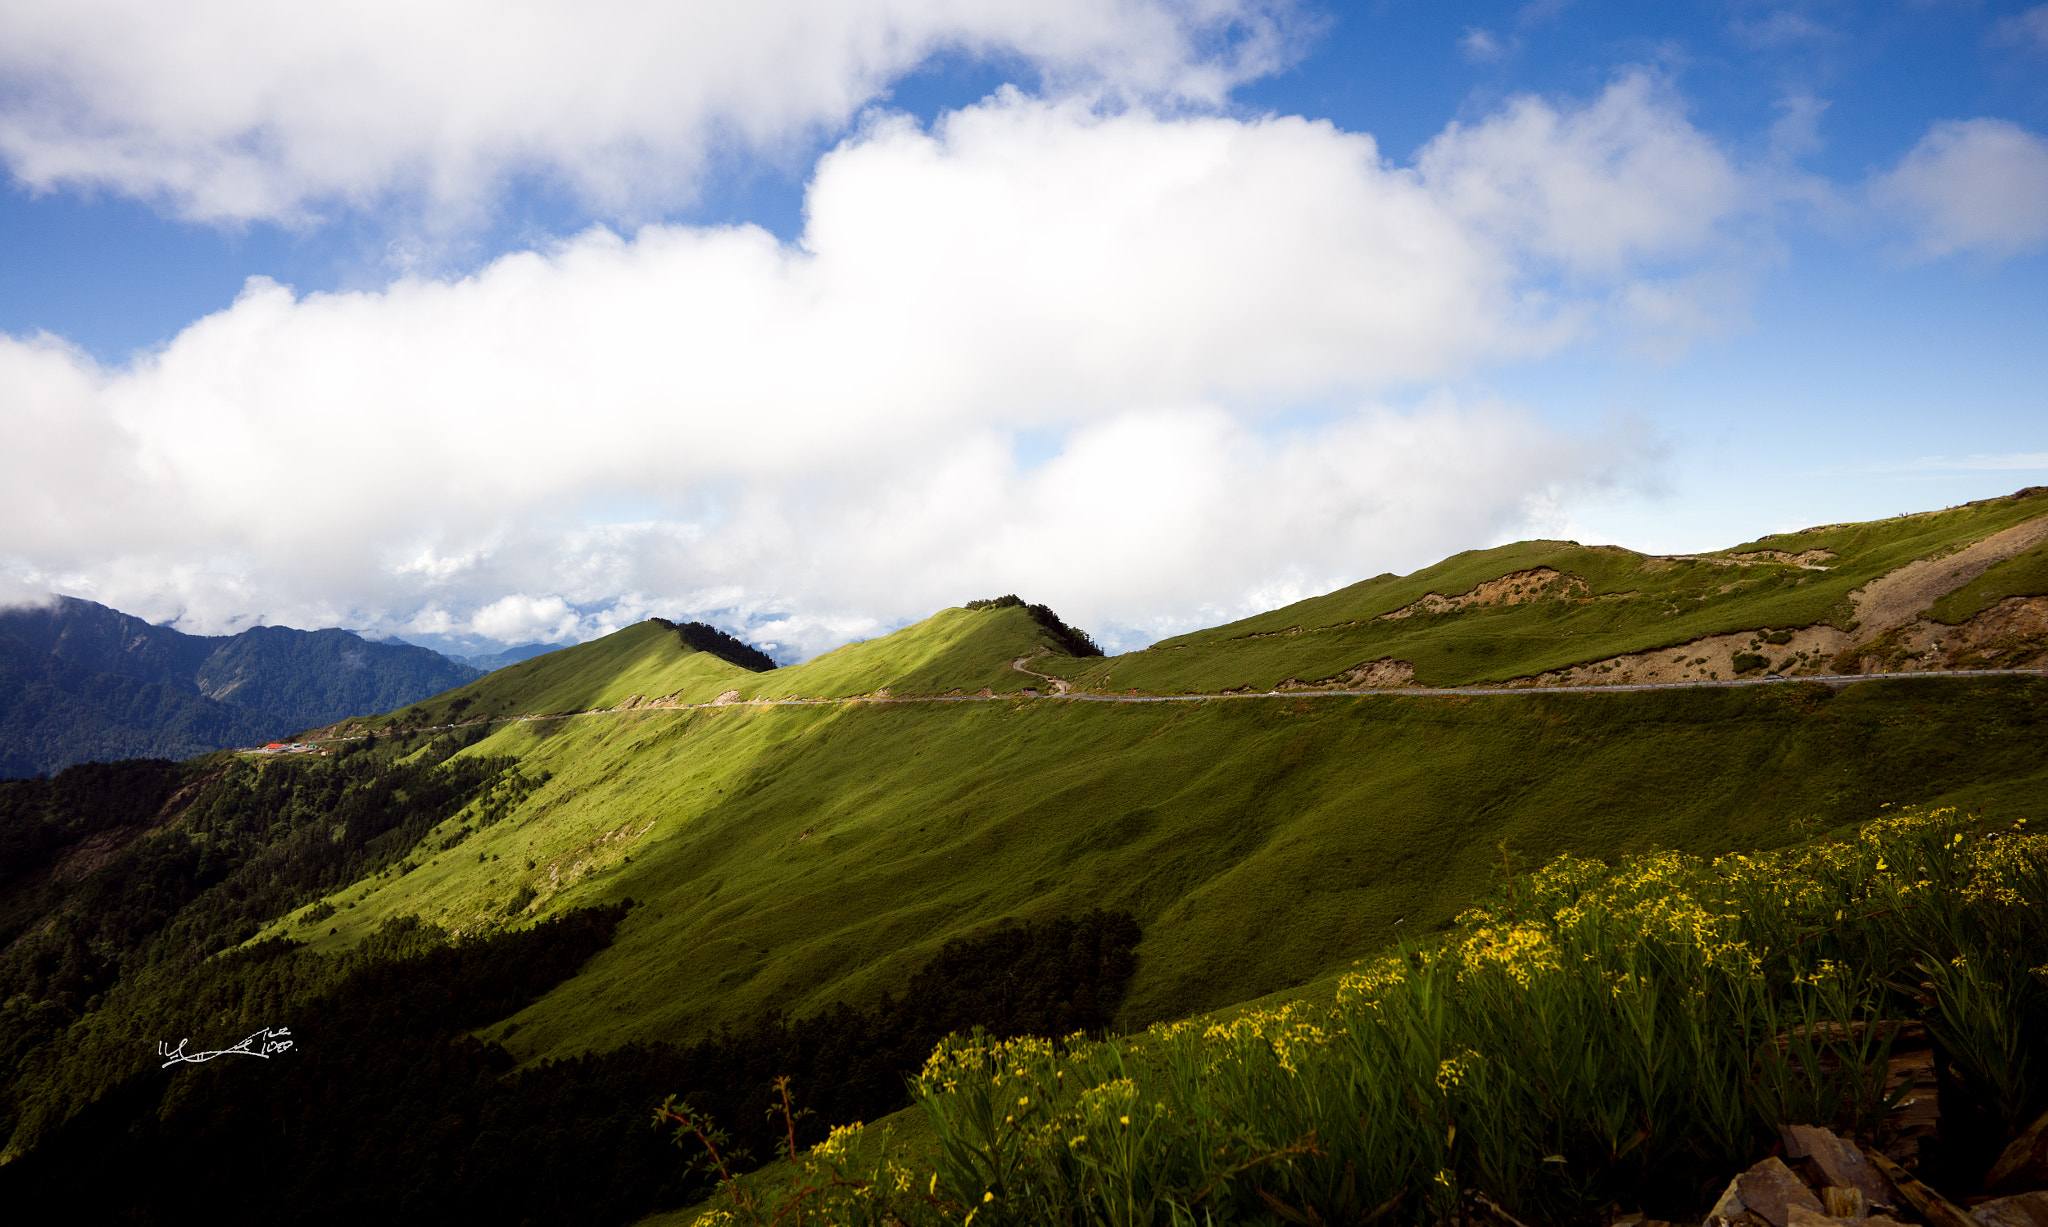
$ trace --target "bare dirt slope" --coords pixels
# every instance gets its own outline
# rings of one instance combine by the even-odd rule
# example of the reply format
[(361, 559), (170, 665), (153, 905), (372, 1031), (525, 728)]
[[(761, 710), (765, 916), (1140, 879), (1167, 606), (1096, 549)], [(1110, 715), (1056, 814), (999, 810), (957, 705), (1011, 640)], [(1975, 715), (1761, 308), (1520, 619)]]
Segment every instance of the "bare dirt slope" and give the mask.
[[(1704, 638), (1672, 648), (1620, 656), (1509, 682), (1509, 686), (1632, 684), (1727, 679), (1741, 672), (1756, 673), (1755, 657), (1767, 659), (1766, 670), (1788, 676), (1826, 676), (1926, 670), (2032, 667), (2048, 660), (2048, 596), (2012, 597), (1957, 626), (1936, 623), (1924, 616), (1936, 601), (2002, 562), (2048, 540), (2048, 515), (2013, 526), (1944, 556), (1917, 560), (1878, 578), (1849, 596), (1855, 612), (1850, 631), (1823, 623), (1796, 629), (1761, 628)], [(1738, 655), (1752, 668), (1737, 670)]]
[(1866, 635), (1907, 624), (1925, 612), (1939, 598), (1973, 580), (1991, 566), (2048, 540), (2048, 515), (2013, 526), (1944, 557), (1924, 559), (1908, 564), (1878, 579), (1853, 595), (1859, 632)]

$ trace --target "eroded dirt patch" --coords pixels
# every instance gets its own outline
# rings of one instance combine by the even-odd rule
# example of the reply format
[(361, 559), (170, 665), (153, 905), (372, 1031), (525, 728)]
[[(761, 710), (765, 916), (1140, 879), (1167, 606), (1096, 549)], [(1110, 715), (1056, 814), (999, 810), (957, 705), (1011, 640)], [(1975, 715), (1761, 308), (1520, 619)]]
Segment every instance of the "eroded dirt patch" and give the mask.
[[(1850, 637), (1833, 626), (1821, 625), (1793, 631), (1745, 631), (1708, 637), (1673, 647), (1623, 655), (1508, 682), (1509, 686), (1620, 685), (1728, 680), (1741, 676), (1762, 676), (1772, 672), (1785, 676), (1812, 676), (1823, 672), (1836, 653), (1849, 644)], [(1783, 641), (1774, 644), (1770, 639), (1781, 636)], [(1739, 669), (1736, 657), (1744, 657)]]
[(2048, 515), (2015, 526), (1942, 557), (1922, 559), (1898, 568), (1851, 594), (1859, 631), (1867, 635), (1908, 624), (1948, 593), (1970, 582), (1990, 567), (2048, 540)]
[(1959, 626), (1951, 626), (1920, 618), (1871, 636), (1860, 626), (1854, 635), (1825, 624), (1792, 631), (1746, 631), (1705, 638), (1671, 648), (1625, 655), (1512, 681), (1508, 686), (1615, 685), (1724, 680), (1775, 674), (1786, 677), (1850, 676), (1898, 672), (2048, 668), (2048, 596), (2010, 597)]
[[(2010, 597), (1957, 627), (1936, 623), (1923, 616), (1935, 601), (1979, 576), (1989, 567), (2048, 540), (2048, 515), (1989, 536), (1943, 557), (1912, 561), (1849, 594), (1856, 615), (1850, 632), (1826, 624), (1794, 629), (1762, 628), (1706, 637), (1679, 646), (1623, 655), (1511, 681), (1508, 686), (1614, 685), (1709, 681), (1766, 676), (1805, 677), (1990, 668), (2033, 668), (2048, 663), (2048, 597)], [(1735, 558), (1816, 567), (1809, 559), (1830, 553), (1818, 550), (1796, 554), (1761, 550)]]
[(1399, 688), (1414, 685), (1414, 667), (1410, 662), (1386, 658), (1363, 663), (1332, 677), (1310, 682), (1290, 677), (1275, 688), (1281, 691), (1300, 690), (1357, 689), (1365, 690)]
[(1589, 599), (1590, 591), (1583, 579), (1545, 567), (1511, 573), (1479, 584), (1466, 593), (1449, 597), (1432, 592), (1404, 607), (1380, 616), (1377, 620), (1396, 620), (1420, 614), (1448, 613), (1476, 607), (1517, 605), (1546, 599), (1567, 600)]
[(1842, 649), (1832, 661), (1832, 671), (1846, 675), (1922, 670), (2030, 668), (2048, 666), (2048, 596), (2009, 597), (1958, 626), (1950, 626), (1923, 618)]
[(1833, 551), (1822, 549), (1813, 549), (1794, 553), (1780, 550), (1761, 550), (1729, 555), (1726, 560), (1742, 565), (1753, 565), (1757, 563), (1771, 563), (1797, 565), (1809, 569), (1826, 569), (1825, 565), (1838, 557)]

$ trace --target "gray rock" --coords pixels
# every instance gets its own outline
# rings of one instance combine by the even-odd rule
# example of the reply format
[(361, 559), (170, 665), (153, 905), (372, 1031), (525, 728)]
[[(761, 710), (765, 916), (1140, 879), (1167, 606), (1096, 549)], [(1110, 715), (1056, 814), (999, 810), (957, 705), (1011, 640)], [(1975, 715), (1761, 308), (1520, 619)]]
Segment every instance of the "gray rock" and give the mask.
[(1739, 1192), (1739, 1177), (1731, 1181), (1704, 1220), (1704, 1227), (1727, 1227), (1748, 1217), (1747, 1208)]
[(2000, 1192), (2039, 1187), (2048, 1183), (2048, 1114), (2044, 1114), (2006, 1147), (1987, 1175), (1985, 1183), (1988, 1190)]
[(1779, 1158), (1771, 1157), (1760, 1162), (1737, 1177), (1735, 1184), (1744, 1206), (1776, 1227), (1789, 1227), (1789, 1211), (1794, 1205), (1824, 1216), (1823, 1206), (1810, 1188)]
[(1788, 1227), (1906, 1227), (1896, 1220), (1885, 1216), (1832, 1216), (1811, 1211), (1799, 1206), (1793, 1206), (1788, 1212)]
[(1969, 1218), (1982, 1227), (2048, 1227), (2048, 1191), (2036, 1191), (2006, 1197), (1980, 1204), (1969, 1211)]
[[(1889, 1183), (1857, 1146), (1842, 1140), (1827, 1129), (1802, 1125), (1790, 1125), (1780, 1129), (1787, 1158), (1808, 1163), (1819, 1176), (1819, 1185), (1859, 1191), (1866, 1207), (1892, 1207), (1898, 1201)], [(1833, 1210), (1835, 1216), (1855, 1218), (1861, 1215)]]

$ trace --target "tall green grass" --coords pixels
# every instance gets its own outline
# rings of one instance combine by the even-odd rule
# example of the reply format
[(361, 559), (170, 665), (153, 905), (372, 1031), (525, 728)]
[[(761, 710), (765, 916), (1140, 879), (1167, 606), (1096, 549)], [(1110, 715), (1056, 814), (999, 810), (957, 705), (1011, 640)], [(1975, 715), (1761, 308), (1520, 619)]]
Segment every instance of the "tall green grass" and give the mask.
[(995, 1041), (957, 1035), (940, 1044), (915, 1082), (915, 1096), (938, 1141), (936, 1162), (919, 1165), (863, 1147), (853, 1128), (800, 1157), (794, 1195), (771, 1208), (730, 1189), (707, 1221), (945, 1224), (1096, 1224), (1432, 1222), (1489, 1201), (1526, 1222), (1599, 1223), (1617, 1207), (1696, 1216), (1731, 1175), (1764, 1153), (1779, 1123), (1824, 1123), (1877, 1144), (1887, 1142), (1885, 1064), (1900, 1019), (1923, 1020), (1959, 1079), (1955, 1097), (2001, 1141), (2048, 1098), (2048, 840), (2016, 828), (1985, 832), (1951, 809), (1878, 818), (1852, 837), (1709, 861), (1664, 852), (1609, 864), (1568, 857), (1510, 883), (1436, 943), (1400, 945), (1344, 977), (1335, 1006), (1292, 1005), (1219, 1022), (1183, 1021), (1128, 1038)]

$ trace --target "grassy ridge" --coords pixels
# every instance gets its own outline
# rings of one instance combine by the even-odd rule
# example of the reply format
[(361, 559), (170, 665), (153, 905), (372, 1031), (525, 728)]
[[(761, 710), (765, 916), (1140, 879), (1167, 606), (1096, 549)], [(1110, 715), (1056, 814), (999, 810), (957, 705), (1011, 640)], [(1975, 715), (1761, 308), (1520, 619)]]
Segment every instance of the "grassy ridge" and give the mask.
[[(1247, 619), (1171, 639), (1108, 661), (1064, 662), (1053, 671), (1090, 690), (1204, 694), (1245, 687), (1265, 690), (1291, 678), (1306, 682), (1328, 679), (1365, 662), (1389, 658), (1411, 662), (1421, 685), (1452, 686), (1505, 680), (1737, 630), (1802, 627), (1830, 620), (1847, 629), (1850, 592), (1914, 559), (1940, 555), (2048, 512), (2048, 489), (2038, 488), (1945, 511), (1768, 537), (1698, 559), (1657, 559), (1616, 547), (1541, 540), (1464, 553), (1406, 577), (1382, 576)], [(1433, 593), (1452, 597), (1501, 576), (1545, 567), (1584, 581), (1573, 597), (1377, 621)], [(1823, 571), (1766, 561), (1739, 566), (1723, 560), (1767, 550), (1797, 555), (1814, 549), (1834, 553)]]
[[(1850, 629), (1852, 591), (1911, 561), (1943, 554), (2048, 512), (2048, 487), (1943, 511), (1768, 537), (1702, 558), (1654, 558), (1616, 547), (1539, 540), (1460, 554), (1406, 577), (1382, 576), (1248, 619), (1179, 637), (1116, 658), (1074, 657), (1022, 608), (948, 609), (885, 637), (844, 646), (798, 665), (757, 674), (685, 646), (670, 629), (654, 621), (504, 669), (376, 723), (401, 725), (613, 708), (635, 697), (707, 703), (729, 690), (743, 699), (1014, 693), (1043, 683), (1009, 666), (1018, 657), (1037, 657), (1031, 667), (1097, 693), (1182, 694), (1271, 689), (1286, 681), (1324, 682), (1372, 660), (1409, 662), (1420, 685), (1451, 686), (1500, 681), (1738, 630), (1797, 628), (1825, 621)], [(2048, 553), (2036, 549), (1997, 566), (1936, 606), (1936, 617), (1959, 622), (2004, 596), (2048, 590)], [(1505, 576), (1542, 570), (1558, 573), (1537, 599), (1382, 620), (1433, 593), (1453, 597)], [(1759, 552), (1832, 554), (1823, 570), (1757, 558)]]
[(343, 723), (335, 728), (435, 725), (453, 721), (611, 709), (636, 696), (649, 700), (671, 696), (680, 704), (708, 704), (730, 689), (743, 699), (844, 698), (888, 690), (898, 694), (1012, 693), (1044, 682), (1010, 668), (1011, 661), (1043, 652), (1055, 661), (1067, 658), (1059, 643), (1020, 608), (979, 611), (950, 608), (883, 638), (845, 645), (798, 665), (760, 674), (684, 645), (673, 630), (654, 621), (642, 622), (608, 636), (508, 667), (391, 716)]
[(684, 647), (673, 630), (649, 620), (594, 641), (517, 663), (385, 718), (343, 722), (337, 729), (397, 723), (438, 724), (454, 720), (609, 709), (636, 695), (653, 698), (676, 694), (682, 702), (707, 702), (752, 672), (711, 654)]
[[(2048, 809), (2048, 682), (1951, 679), (1854, 685), (1837, 694), (1817, 685), (1586, 696), (1527, 694), (1480, 699), (1385, 696), (1132, 705), (1058, 703), (873, 704), (648, 712), (506, 726), (466, 753), (513, 755), (553, 777), (502, 821), (483, 827), (460, 815), (427, 836), (423, 864), (337, 893), (338, 915), (271, 929), (334, 950), (407, 913), (470, 932), (561, 909), (630, 897), (643, 903), (580, 976), (517, 1016), (509, 1046), (524, 1055), (561, 1054), (643, 1038), (682, 1038), (774, 1006), (805, 1014), (839, 999), (867, 1001), (898, 985), (943, 942), (1009, 917), (1029, 919), (1106, 907), (1131, 911), (1147, 931), (1122, 1022), (1170, 1019), (1286, 987), (1451, 917), (1495, 882), (1505, 853), (1529, 864), (1565, 852), (1610, 856), (1662, 847), (1702, 853), (1772, 846), (1869, 813), (1882, 803), (1956, 799), (2016, 817)], [(476, 830), (449, 851), (432, 851), (467, 826)]]
[(1044, 683), (1009, 667), (1012, 661), (1043, 651), (1065, 660), (1068, 653), (1021, 607), (969, 611), (955, 606), (885, 637), (844, 646), (797, 665), (758, 675), (739, 688), (742, 698), (841, 697), (870, 694), (885, 688), (892, 693), (914, 695), (972, 694), (985, 687), (1000, 695)]

